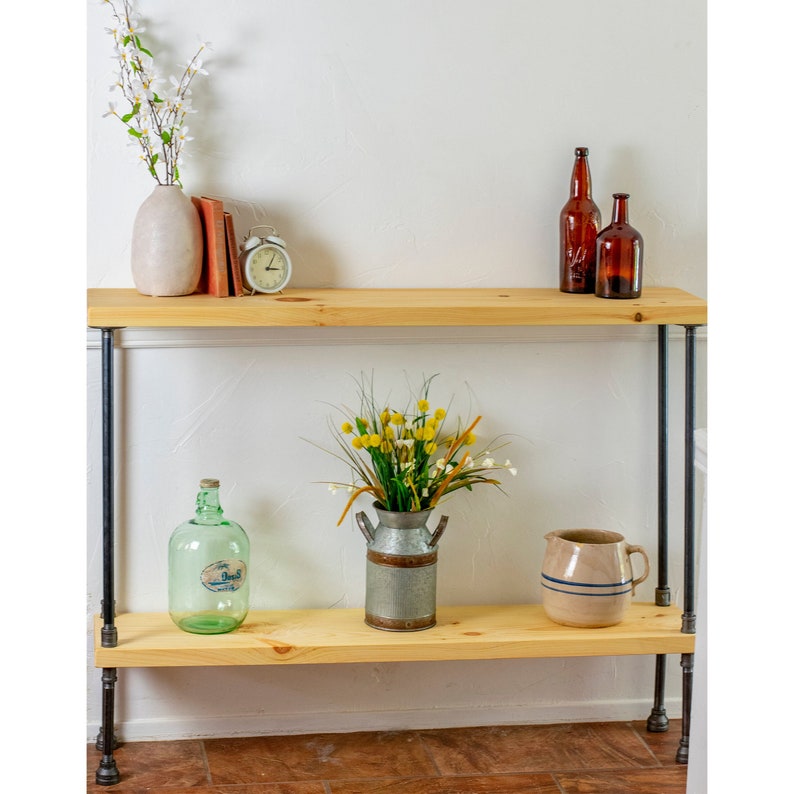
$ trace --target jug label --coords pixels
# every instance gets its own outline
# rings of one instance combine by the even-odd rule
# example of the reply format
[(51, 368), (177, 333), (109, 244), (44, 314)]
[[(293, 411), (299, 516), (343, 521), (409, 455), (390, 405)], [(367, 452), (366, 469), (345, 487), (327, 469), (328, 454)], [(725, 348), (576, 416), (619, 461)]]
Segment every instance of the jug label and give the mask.
[(241, 560), (220, 560), (205, 567), (201, 574), (201, 583), (209, 590), (215, 592), (221, 592), (236, 591), (244, 584), (247, 572), (245, 563)]

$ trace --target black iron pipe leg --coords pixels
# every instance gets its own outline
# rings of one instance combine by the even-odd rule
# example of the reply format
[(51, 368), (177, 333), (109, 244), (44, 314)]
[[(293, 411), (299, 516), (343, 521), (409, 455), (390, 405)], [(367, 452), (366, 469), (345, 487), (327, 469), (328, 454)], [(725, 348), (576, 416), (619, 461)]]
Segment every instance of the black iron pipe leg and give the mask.
[(686, 384), (685, 431), (684, 530), (684, 607), (682, 621), (682, 632), (694, 634), (695, 630), (695, 451), (695, 352), (696, 326), (686, 326)]
[(102, 757), (94, 779), (98, 785), (109, 786), (119, 782), (120, 777), (113, 754), (115, 742), (113, 731), (115, 687), (117, 676), (115, 668), (105, 668), (102, 675), (103, 693), (103, 718), (101, 734)]
[[(103, 328), (102, 333), (102, 431), (103, 549), (103, 596), (101, 608), (103, 624), (101, 631), (101, 647), (116, 647), (118, 640), (115, 622), (114, 543), (114, 411), (113, 367), (114, 333), (113, 328)], [(100, 785), (112, 785), (119, 782), (119, 774), (113, 754), (116, 744), (114, 733), (115, 686), (117, 679), (116, 668), (104, 668), (102, 675), (102, 726), (95, 745), (103, 754), (96, 774), (96, 783)]]
[(693, 684), (694, 664), (694, 653), (682, 654), (681, 661), (681, 665), (683, 673), (683, 696), (684, 706), (682, 712), (682, 735), (676, 757), (676, 762), (682, 764), (688, 764), (689, 755), (691, 718), (691, 708)]
[[(695, 597), (695, 425), (695, 384), (696, 326), (686, 326), (686, 369), (685, 440), (684, 541), (684, 606), (682, 618), (682, 633), (694, 634), (696, 630)], [(683, 672), (682, 711), (682, 734), (676, 758), (677, 763), (688, 763), (689, 752), (694, 658), (694, 654), (683, 654), (681, 661)]]
[(649, 732), (667, 732), (669, 728), (669, 721), (664, 704), (664, 699), (666, 679), (666, 655), (656, 655), (655, 685), (654, 692), (654, 703), (651, 713), (647, 719), (646, 724), (646, 730)]
[(102, 419), (103, 441), (102, 457), (103, 519), (103, 591), (102, 608), (103, 626), (101, 632), (101, 647), (117, 647), (117, 630), (115, 626), (114, 561), (114, 402), (113, 366), (114, 329), (105, 327), (102, 331)]
[[(668, 327), (661, 324), (658, 328), (657, 357), (658, 370), (657, 381), (658, 404), (657, 409), (657, 471), (658, 485), (657, 508), (658, 561), (657, 587), (655, 594), (655, 602), (657, 606), (668, 607), (671, 602), (670, 590), (668, 582), (668, 389)], [(666, 732), (670, 727), (664, 703), (666, 678), (666, 655), (657, 655), (656, 660), (654, 691), (654, 701), (651, 713), (646, 722), (646, 730), (650, 732)]]

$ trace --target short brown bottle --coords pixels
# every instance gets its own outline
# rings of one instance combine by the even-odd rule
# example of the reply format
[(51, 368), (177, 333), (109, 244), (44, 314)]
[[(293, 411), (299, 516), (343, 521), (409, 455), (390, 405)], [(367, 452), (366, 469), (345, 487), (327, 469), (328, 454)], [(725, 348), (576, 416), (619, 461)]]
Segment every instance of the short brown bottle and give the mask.
[(603, 229), (598, 235), (596, 243), (596, 266), (595, 293), (597, 297), (623, 299), (640, 297), (642, 284), (643, 250), (643, 240), (641, 234), (628, 223), (628, 202), (629, 194), (615, 192), (611, 224)]
[(560, 235), (560, 263), (559, 267), (560, 291), (570, 293), (594, 293), (595, 275), (595, 244), (601, 221), (600, 211), (592, 198), (592, 192), (587, 147), (576, 147), (570, 187), (570, 197), (560, 212), (559, 229)]

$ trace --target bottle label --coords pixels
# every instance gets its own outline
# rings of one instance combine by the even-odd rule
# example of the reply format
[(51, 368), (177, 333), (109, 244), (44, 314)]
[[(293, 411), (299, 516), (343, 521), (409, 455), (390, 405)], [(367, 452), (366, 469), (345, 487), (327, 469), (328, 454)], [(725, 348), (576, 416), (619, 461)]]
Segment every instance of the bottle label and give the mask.
[(213, 592), (225, 592), (238, 590), (245, 582), (247, 571), (245, 563), (237, 558), (230, 560), (220, 560), (209, 565), (201, 572), (201, 583), (209, 590)]

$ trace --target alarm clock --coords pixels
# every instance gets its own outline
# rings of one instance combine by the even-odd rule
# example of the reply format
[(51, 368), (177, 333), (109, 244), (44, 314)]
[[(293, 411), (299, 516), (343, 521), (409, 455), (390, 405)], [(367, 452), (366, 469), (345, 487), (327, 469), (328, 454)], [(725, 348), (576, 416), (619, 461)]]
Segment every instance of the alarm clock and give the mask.
[[(262, 293), (275, 293), (281, 291), (288, 283), (292, 274), (292, 265), (284, 240), (279, 237), (276, 229), (271, 226), (255, 226), (250, 229), (247, 236), (241, 246), (240, 263), (242, 273), (248, 289)], [(259, 229), (270, 230), (272, 234), (265, 236), (254, 235), (254, 231)]]

